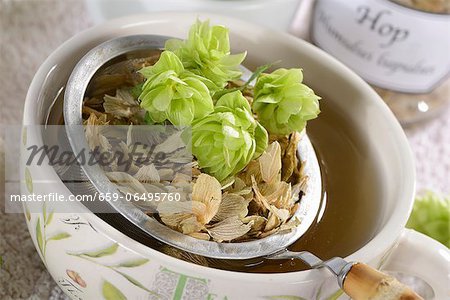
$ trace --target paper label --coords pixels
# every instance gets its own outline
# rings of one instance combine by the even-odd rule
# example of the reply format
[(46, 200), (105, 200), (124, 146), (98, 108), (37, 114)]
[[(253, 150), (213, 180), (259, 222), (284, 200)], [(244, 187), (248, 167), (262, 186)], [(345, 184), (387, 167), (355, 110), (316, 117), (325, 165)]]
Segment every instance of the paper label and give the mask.
[(433, 14), (407, 8), (386, 0), (318, 0), (316, 5), (312, 30), (312, 38), (314, 43), (337, 58), (351, 68), (368, 82), (380, 87), (396, 91), (410, 93), (427, 93), (434, 89), (450, 72), (450, 15)]

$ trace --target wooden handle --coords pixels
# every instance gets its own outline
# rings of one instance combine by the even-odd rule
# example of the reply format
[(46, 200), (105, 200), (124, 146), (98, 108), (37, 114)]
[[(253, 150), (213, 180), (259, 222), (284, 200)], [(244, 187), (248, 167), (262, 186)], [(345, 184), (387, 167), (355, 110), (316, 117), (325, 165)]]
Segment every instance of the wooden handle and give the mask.
[(408, 287), (399, 282), (395, 278), (380, 272), (365, 264), (361, 263), (357, 263), (352, 266), (345, 279), (343, 285), (344, 290), (352, 299), (357, 300), (410, 300), (423, 299)]

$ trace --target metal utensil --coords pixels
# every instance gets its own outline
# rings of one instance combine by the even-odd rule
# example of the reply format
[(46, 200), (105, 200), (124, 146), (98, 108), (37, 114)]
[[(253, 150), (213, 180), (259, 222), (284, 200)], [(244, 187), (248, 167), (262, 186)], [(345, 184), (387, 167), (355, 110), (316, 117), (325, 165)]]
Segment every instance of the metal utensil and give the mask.
[[(334, 258), (325, 262), (308, 252), (292, 252), (285, 250), (305, 233), (316, 217), (321, 201), (322, 186), (320, 169), (314, 149), (304, 132), (299, 145), (299, 155), (304, 164), (304, 174), (309, 177), (309, 183), (295, 216), (301, 221), (299, 226), (288, 233), (275, 234), (262, 239), (252, 241), (236, 243), (220, 243), (198, 240), (173, 230), (147, 215), (137, 207), (127, 201), (107, 202), (112, 210), (123, 215), (136, 226), (155, 238), (167, 244), (187, 252), (218, 259), (246, 259), (258, 257), (265, 257), (269, 259), (276, 259), (297, 258), (302, 260), (313, 268), (326, 267), (337, 276), (339, 285), (350, 295), (356, 299), (367, 299), (363, 296), (373, 295), (377, 287), (384, 288), (384, 282), (392, 283), (392, 291), (400, 285), (402, 289), (402, 295), (414, 295), (409, 289), (401, 285), (396, 280), (365, 265), (349, 263), (341, 258)], [(96, 47), (84, 56), (74, 69), (67, 84), (64, 103), (64, 113), (67, 135), (73, 151), (77, 153), (84, 149), (89, 149), (82, 126), (82, 108), (85, 92), (92, 77), (105, 63), (122, 54), (132, 51), (144, 49), (162, 49), (168, 37), (152, 35), (138, 35), (117, 38), (106, 42)], [(81, 168), (95, 189), (102, 193), (119, 193), (117, 187), (109, 181), (104, 172), (98, 165), (91, 166), (86, 164), (81, 164)], [(415, 296), (407, 299), (421, 299)], [(359, 286), (362, 281), (364, 286)]]
[[(313, 148), (306, 134), (304, 132), (299, 145), (299, 153), (301, 158), (305, 163), (303, 168), (305, 176), (309, 176), (309, 182), (307, 190), (295, 215), (301, 221), (300, 225), (289, 233), (274, 235), (258, 240), (241, 243), (220, 243), (199, 240), (170, 229), (145, 213), (134, 205), (126, 201), (108, 202), (113, 211), (120, 213), (137, 226), (155, 238), (174, 247), (203, 256), (225, 259), (245, 259), (257, 256), (265, 256), (273, 253), (293, 243), (304, 234), (313, 222), (319, 209), (321, 200), (321, 178), (319, 165)], [(148, 49), (163, 48), (166, 37), (150, 35), (138, 35), (118, 38), (103, 43), (86, 54), (74, 69), (67, 84), (64, 103), (64, 113), (67, 135), (74, 153), (79, 153), (88, 148), (82, 125), (82, 106), (85, 92), (91, 79), (100, 67), (114, 58), (125, 53), (142, 49)], [(81, 164), (82, 169), (94, 187), (101, 193), (119, 193), (117, 187), (109, 181), (104, 172), (98, 165)]]

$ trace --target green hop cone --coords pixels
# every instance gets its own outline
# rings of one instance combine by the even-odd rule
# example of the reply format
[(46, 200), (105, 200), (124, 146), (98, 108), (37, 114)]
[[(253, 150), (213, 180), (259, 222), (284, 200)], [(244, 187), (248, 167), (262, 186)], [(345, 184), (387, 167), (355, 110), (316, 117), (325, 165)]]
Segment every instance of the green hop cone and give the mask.
[(188, 39), (184, 41), (176, 39), (171, 39), (166, 42), (165, 48), (175, 53), (181, 60), (186, 69), (196, 74), (211, 80), (206, 83), (210, 89), (214, 92), (226, 86), (228, 81), (241, 78), (242, 73), (239, 68), (240, 65), (245, 58), (246, 52), (234, 55), (230, 55), (230, 46), (228, 28), (221, 26), (210, 26), (208, 21), (202, 22), (198, 20), (190, 29)]
[(407, 224), (407, 227), (413, 229), (429, 236), (440, 242), (450, 248), (450, 197), (443, 199), (433, 193), (429, 192), (422, 197), (417, 197), (415, 201), (413, 210)]
[(143, 68), (139, 71), (146, 79), (139, 97), (141, 101), (141, 107), (147, 111), (149, 116), (154, 123), (161, 123), (168, 119), (174, 125), (179, 126), (190, 125), (194, 119), (200, 118), (210, 113), (215, 109), (208, 89), (204, 82), (206, 80), (199, 76), (185, 70), (179, 58), (172, 52), (168, 51), (164, 51), (158, 61), (155, 65)]
[(295, 131), (302, 131), (305, 127), (307, 121), (316, 118), (320, 112), (319, 103), (320, 97), (314, 94), (312, 89), (302, 83), (303, 75), (301, 69), (279, 69), (270, 74), (261, 74), (258, 78), (254, 89), (255, 95), (252, 107), (254, 112), (258, 115), (258, 119), (269, 132), (274, 134), (285, 135), (289, 134)]
[(245, 168), (248, 163), (253, 159), (261, 155), (266, 148), (268, 143), (268, 135), (265, 129), (253, 118), (249, 103), (239, 90), (223, 95), (217, 102), (214, 112), (201, 119), (194, 121), (192, 128), (192, 153), (197, 158), (199, 165), (203, 170), (221, 181)]

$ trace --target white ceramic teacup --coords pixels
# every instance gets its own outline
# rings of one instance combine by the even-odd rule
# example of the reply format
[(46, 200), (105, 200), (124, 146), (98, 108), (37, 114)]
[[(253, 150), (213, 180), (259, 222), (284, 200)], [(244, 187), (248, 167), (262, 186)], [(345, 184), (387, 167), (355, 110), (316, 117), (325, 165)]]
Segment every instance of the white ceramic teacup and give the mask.
[[(375, 160), (380, 178), (379, 186), (382, 211), (377, 232), (370, 241), (348, 257), (348, 261), (360, 261), (385, 270), (401, 272), (420, 277), (432, 287), (436, 299), (446, 299), (450, 295), (448, 286), (450, 254), (447, 248), (433, 240), (404, 227), (411, 210), (414, 193), (414, 170), (412, 156), (404, 133), (392, 114), (375, 92), (360, 78), (332, 57), (313, 46), (294, 37), (236, 20), (216, 15), (203, 15), (184, 13), (163, 13), (132, 16), (111, 21), (83, 32), (66, 42), (49, 57), (36, 74), (27, 96), (24, 115), (24, 125), (42, 125), (57, 89), (64, 84), (78, 60), (89, 50), (100, 43), (115, 37), (136, 34), (155, 34), (184, 37), (192, 23), (199, 17), (229, 27), (234, 52), (249, 51), (246, 67), (250, 68), (283, 58), (282, 65), (289, 67), (301, 65), (307, 75), (309, 84), (328, 95), (327, 101), (332, 101), (360, 131), (365, 133), (363, 138), (372, 151), (368, 159)], [(309, 299), (345, 299), (335, 280), (326, 270), (315, 270), (278, 274), (255, 274), (224, 271), (195, 265), (163, 254), (139, 243), (115, 229), (90, 212), (77, 202), (66, 204), (74, 209), (69, 213), (52, 213), (51, 204), (33, 203), (34, 207), (25, 206), (28, 226), (37, 249), (47, 268), (64, 292), (74, 299)], [(22, 193), (48, 194), (53, 191), (65, 195), (71, 194), (51, 167), (43, 165), (37, 167), (22, 167)], [(42, 136), (35, 126), (27, 126), (23, 141), (25, 145), (42, 144)], [(51, 179), (56, 185), (45, 182)]]

